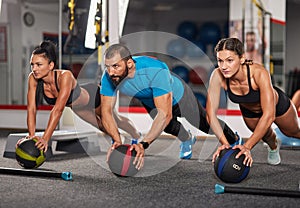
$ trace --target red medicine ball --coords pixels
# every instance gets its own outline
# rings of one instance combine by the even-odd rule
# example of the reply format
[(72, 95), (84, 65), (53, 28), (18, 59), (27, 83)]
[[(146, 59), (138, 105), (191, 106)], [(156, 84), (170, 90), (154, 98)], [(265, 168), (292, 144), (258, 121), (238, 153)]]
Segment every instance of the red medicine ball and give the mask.
[(134, 160), (136, 156), (136, 151), (134, 150), (130, 151), (130, 145), (126, 144), (119, 146), (113, 150), (110, 156), (108, 161), (108, 165), (110, 169), (115, 175), (120, 176), (134, 176), (138, 171), (133, 163)]

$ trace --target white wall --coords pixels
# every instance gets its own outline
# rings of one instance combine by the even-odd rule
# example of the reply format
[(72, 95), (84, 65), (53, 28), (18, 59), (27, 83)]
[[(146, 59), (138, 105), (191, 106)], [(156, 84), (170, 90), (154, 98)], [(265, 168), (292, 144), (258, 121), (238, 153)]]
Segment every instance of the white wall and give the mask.
[[(58, 34), (59, 26), (59, 4), (58, 3), (47, 4), (43, 2), (39, 4), (20, 3), (18, 0), (4, 0), (3, 2), (0, 23), (8, 25), (9, 31), (8, 43), (10, 51), (9, 58), (12, 60), (9, 64), (12, 76), (10, 82), (12, 104), (22, 104), (26, 103), (27, 81), (27, 77), (30, 71), (30, 67), (29, 60), (33, 47), (39, 44), (43, 39), (43, 32)], [(33, 26), (29, 27), (24, 24), (23, 19), (23, 14), (29, 11), (35, 16), (35, 22)], [(67, 31), (67, 26), (68, 22), (66, 18), (63, 18), (63, 31)], [(68, 0), (64, 0), (65, 4)]]
[(23, 83), (22, 76), (22, 66), (21, 62), (22, 52), (22, 40), (21, 17), (21, 9), (18, 4), (8, 4), (7, 7), (7, 14), (9, 29), (10, 29), (9, 34), (9, 40), (8, 44), (10, 44), (10, 52), (12, 53), (7, 55), (10, 57), (11, 80), (11, 85), (10, 83), (12, 93), (11, 98), (13, 103), (21, 103), (21, 101), (24, 95), (22, 90), (19, 90), (23, 88), (23, 86), (19, 83)]
[(0, 18), (0, 23), (3, 23), (7, 22), (7, 5), (6, 1), (2, 1), (1, 9)]

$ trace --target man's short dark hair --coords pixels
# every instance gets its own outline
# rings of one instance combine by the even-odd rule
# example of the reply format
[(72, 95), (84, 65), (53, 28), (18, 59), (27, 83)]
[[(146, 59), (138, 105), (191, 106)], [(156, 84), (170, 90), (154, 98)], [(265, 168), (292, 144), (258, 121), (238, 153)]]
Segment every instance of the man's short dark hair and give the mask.
[(125, 45), (119, 44), (115, 44), (113, 45), (112, 45), (108, 48), (106, 50), (104, 55), (105, 57), (105, 59), (109, 59), (113, 57), (117, 54), (121, 54), (120, 55), (122, 59), (123, 60), (128, 61), (126, 60), (132, 59), (132, 56), (129, 50)]

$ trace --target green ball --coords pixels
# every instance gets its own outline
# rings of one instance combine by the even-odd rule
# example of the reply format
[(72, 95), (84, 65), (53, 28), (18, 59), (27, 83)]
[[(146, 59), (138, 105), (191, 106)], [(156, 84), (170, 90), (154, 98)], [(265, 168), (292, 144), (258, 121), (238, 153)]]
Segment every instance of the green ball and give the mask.
[(25, 168), (30, 169), (36, 168), (40, 166), (44, 163), (46, 159), (45, 155), (43, 151), (38, 149), (35, 145), (35, 144), (37, 141), (36, 137), (32, 139), (26, 139), (22, 141), (16, 149), (16, 159), (19, 165), (20, 165)]

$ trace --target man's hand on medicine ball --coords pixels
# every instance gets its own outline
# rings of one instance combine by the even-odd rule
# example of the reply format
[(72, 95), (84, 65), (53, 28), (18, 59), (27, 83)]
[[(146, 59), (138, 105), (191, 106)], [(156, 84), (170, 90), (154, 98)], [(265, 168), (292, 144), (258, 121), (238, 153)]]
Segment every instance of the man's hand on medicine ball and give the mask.
[(134, 165), (136, 165), (136, 168), (139, 170), (143, 167), (144, 163), (144, 155), (145, 151), (142, 145), (140, 144), (134, 144), (132, 145), (130, 150), (132, 151), (133, 149), (137, 152), (136, 155), (135, 160), (133, 162)]
[(123, 144), (119, 142), (115, 142), (115, 140), (109, 148), (107, 152), (106, 161), (107, 162), (108, 162), (110, 155), (114, 149), (115, 149), (119, 146)]

